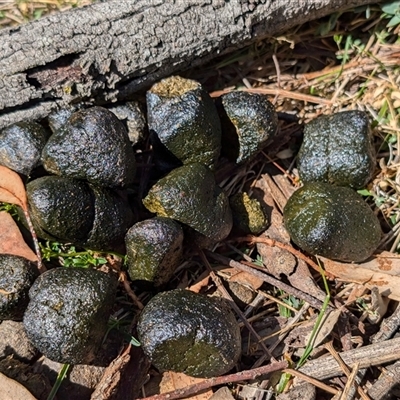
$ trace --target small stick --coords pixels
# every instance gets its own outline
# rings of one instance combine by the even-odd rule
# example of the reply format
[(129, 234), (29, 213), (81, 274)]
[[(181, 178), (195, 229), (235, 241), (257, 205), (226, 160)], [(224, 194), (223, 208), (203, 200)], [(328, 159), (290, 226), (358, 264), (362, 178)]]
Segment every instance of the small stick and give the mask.
[(334, 395), (338, 394), (339, 392), (340, 391), (318, 380), (308, 376), (304, 374), (297, 370), (291, 369), (284, 369), (283, 372), (284, 372), (297, 377), (305, 381), (310, 383), (319, 388), (325, 391)]
[[(343, 352), (338, 353), (345, 364), (350, 365), (359, 362), (360, 364), (360, 368), (366, 368), (397, 361), (400, 353), (400, 338), (396, 338), (386, 341), (369, 345)], [(333, 363), (334, 359), (332, 355), (309, 361), (302, 367), (299, 370), (304, 373), (317, 379), (324, 380), (343, 374), (342, 370), (337, 363)]]
[[(261, 279), (265, 282), (270, 284), (294, 296), (303, 300), (308, 303), (313, 307), (322, 310), (323, 302), (306, 293), (294, 288), (291, 286), (284, 283), (277, 279), (270, 276), (264, 272), (259, 271), (256, 266), (250, 267), (244, 264), (230, 259), (226, 257), (208, 250), (204, 250), (206, 254), (217, 261), (240, 270), (251, 274)], [(332, 306), (328, 305), (327, 310), (333, 311), (334, 309)]]
[(387, 395), (390, 390), (396, 385), (400, 383), (400, 361), (398, 361), (393, 364), (387, 367), (383, 370), (381, 375), (372, 386), (368, 389), (368, 395), (374, 400), (382, 400), (388, 398)]
[[(343, 400), (350, 400), (354, 399), (354, 395), (356, 390), (359, 391), (359, 388), (357, 380), (356, 382), (357, 375), (359, 371), (359, 363), (354, 364), (354, 365), (350, 375), (349, 375), (344, 389), (341, 395), (340, 399)], [(361, 398), (365, 399), (364, 394)]]
[(375, 335), (372, 339), (372, 343), (376, 343), (384, 341), (389, 338), (396, 332), (400, 325), (400, 302), (391, 316), (383, 320), (381, 323), (380, 329)]
[(34, 228), (28, 211), (26, 207), (22, 207), (23, 212), (25, 217), (33, 240), (35, 251), (38, 261), (37, 266), (40, 273), (43, 273), (47, 271), (47, 269), (43, 263), (41, 255), (41, 253), (37, 236)]
[[(337, 351), (334, 349), (332, 341), (329, 342), (325, 344), (325, 348), (329, 351), (340, 367), (344, 373), (349, 379), (352, 374), (352, 373), (347, 365)], [(360, 386), (357, 386), (357, 391), (360, 396), (363, 400), (371, 400), (369, 396), (364, 392)], [(360, 362), (356, 361), (353, 365), (357, 365), (357, 373), (359, 368)], [(341, 398), (345, 399), (343, 396)], [(353, 369), (354, 371), (354, 366)]]
[(131, 298), (138, 309), (141, 310), (145, 307), (144, 306), (136, 295), (131, 288), (129, 283), (125, 272), (123, 271), (119, 271), (119, 281), (123, 283), (124, 288), (127, 293)]
[(173, 400), (186, 398), (205, 390), (215, 386), (224, 384), (256, 379), (257, 377), (271, 373), (288, 367), (288, 361), (280, 361), (268, 365), (253, 369), (219, 377), (207, 379), (196, 384), (190, 385), (185, 388), (144, 398), (140, 400)]

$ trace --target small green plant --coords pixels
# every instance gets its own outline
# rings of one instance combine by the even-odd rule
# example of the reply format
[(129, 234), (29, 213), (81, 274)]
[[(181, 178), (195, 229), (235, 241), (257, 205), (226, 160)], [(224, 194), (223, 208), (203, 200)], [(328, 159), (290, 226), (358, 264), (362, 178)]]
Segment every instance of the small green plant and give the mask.
[(389, 19), (389, 21), (386, 26), (388, 27), (392, 27), (397, 26), (400, 22), (400, 0), (397, 0), (389, 2), (380, 5), (381, 9), (383, 12), (382, 18)]
[(43, 259), (49, 261), (52, 259), (56, 259), (65, 267), (81, 267), (79, 268), (97, 267), (107, 263), (107, 259), (101, 256), (97, 253), (91, 250), (77, 251), (75, 246), (64, 244), (54, 241), (46, 241), (45, 244), (40, 243), (40, 248)]
[(13, 217), (19, 218), (18, 217), (18, 208), (16, 205), (8, 203), (0, 202), (0, 212), (3, 211), (7, 212)]
[[(287, 297), (282, 299), (283, 302), (287, 304), (292, 308), (298, 309), (302, 306), (303, 302), (291, 295), (287, 296)], [(281, 304), (278, 304), (278, 309), (279, 315), (283, 317), (290, 318), (292, 315), (292, 310), (289, 308)], [(279, 291), (281, 296), (285, 294), (283, 291)]]

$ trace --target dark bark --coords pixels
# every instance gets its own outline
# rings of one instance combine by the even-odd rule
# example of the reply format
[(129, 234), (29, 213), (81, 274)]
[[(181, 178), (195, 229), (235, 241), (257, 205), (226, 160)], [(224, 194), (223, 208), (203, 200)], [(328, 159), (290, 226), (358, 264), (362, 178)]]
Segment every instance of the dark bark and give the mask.
[(215, 57), (245, 46), (257, 40), (280, 33), (298, 24), (339, 11), (374, 2), (369, 0), (135, 0), (110, 0), (67, 12), (52, 15), (22, 26), (0, 31), (0, 128), (23, 119), (41, 119), (53, 110), (80, 101), (91, 101), (101, 104), (129, 98), (134, 93), (163, 77), (206, 62)]

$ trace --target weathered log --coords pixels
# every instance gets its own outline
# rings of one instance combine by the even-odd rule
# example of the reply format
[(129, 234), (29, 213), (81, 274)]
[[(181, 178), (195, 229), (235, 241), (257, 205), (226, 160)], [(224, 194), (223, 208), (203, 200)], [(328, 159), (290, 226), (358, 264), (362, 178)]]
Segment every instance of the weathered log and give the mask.
[(80, 101), (91, 101), (99, 104), (125, 100), (134, 93), (163, 77), (206, 62), (215, 57), (245, 46), (255, 41), (285, 31), (298, 24), (330, 14), (374, 2), (373, 0), (195, 0), (110, 0), (62, 13), (51, 15), (25, 25), (0, 31), (0, 128), (22, 119), (39, 119), (45, 117), (53, 110)]

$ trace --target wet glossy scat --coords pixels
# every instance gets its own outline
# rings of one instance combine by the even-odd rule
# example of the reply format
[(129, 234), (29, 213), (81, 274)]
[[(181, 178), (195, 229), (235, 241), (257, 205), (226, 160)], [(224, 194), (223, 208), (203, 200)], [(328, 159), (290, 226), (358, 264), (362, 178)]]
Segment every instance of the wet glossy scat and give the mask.
[(298, 155), (297, 163), (300, 177), (303, 182), (319, 181), (334, 184), (340, 186), (349, 186), (356, 189), (364, 187), (371, 178), (374, 171), (376, 159), (374, 151), (369, 123), (366, 113), (359, 111), (346, 111), (330, 115), (321, 116), (305, 125), (303, 142)]
[(81, 243), (86, 240), (93, 226), (94, 214), (94, 197), (90, 188), (86, 182), (55, 176), (46, 176), (29, 182), (26, 187), (29, 207), (32, 221), (39, 236), (45, 239), (68, 241), (74, 243)]
[(232, 216), (228, 199), (222, 190), (216, 185), (213, 174), (207, 167), (197, 163), (185, 165), (172, 171), (166, 176), (158, 181), (150, 190), (143, 202), (147, 209), (159, 216), (168, 217), (176, 220), (189, 226), (202, 235), (214, 241), (220, 241), (227, 237), (232, 227)]
[(41, 153), (45, 145), (49, 135), (41, 125), (35, 122), (20, 122), (9, 126), (0, 131), (0, 164), (24, 175), (29, 175), (33, 169), (40, 164)]
[(30, 261), (22, 257), (8, 254), (0, 254), (0, 320), (21, 320), (24, 312), (29, 300), (28, 292), (38, 274), (38, 271)]
[(137, 223), (130, 228), (125, 237), (125, 241), (127, 254), (127, 262), (128, 272), (131, 279), (150, 282), (157, 286), (167, 283), (172, 276), (176, 268), (182, 260), (183, 252), (183, 232), (181, 226), (175, 221), (169, 218), (159, 217), (151, 218)]
[(222, 144), (223, 154), (236, 163), (242, 163), (247, 161), (254, 157), (257, 152), (265, 146), (269, 139), (273, 137), (277, 130), (278, 119), (274, 108), (265, 95), (252, 93), (241, 91), (234, 91), (221, 96), (219, 109), (222, 123)]
[(185, 290), (178, 289), (158, 294), (152, 298), (143, 310), (138, 323), (139, 338), (144, 351), (159, 370), (164, 371), (169, 370), (186, 374), (197, 377), (209, 377), (221, 375), (231, 370), (241, 355), (241, 344), (240, 329), (235, 317), (229, 307), (221, 299), (208, 297)]
[(193, 163), (200, 163), (209, 167), (213, 167), (220, 153), (221, 141), (221, 127), (216, 108), (211, 98), (198, 82), (177, 76), (173, 76), (162, 80), (154, 85), (146, 94), (149, 132), (157, 137), (159, 142), (175, 157), (184, 164)]
[(350, 188), (335, 186), (319, 182), (305, 184), (290, 197), (284, 209), (284, 223), (293, 241), (302, 249), (312, 254), (343, 261), (358, 262), (365, 260), (377, 249), (381, 236), (381, 228), (377, 218), (370, 208), (359, 195)]
[(60, 363), (79, 364), (86, 364), (93, 360), (106, 332), (111, 309), (114, 301), (117, 279), (105, 273), (91, 269), (71, 268), (60, 267), (45, 272), (36, 280), (29, 292), (30, 300), (23, 320), (26, 332), (30, 340), (41, 353), (52, 360)]
[(245, 234), (252, 234), (256, 235), (265, 230), (268, 224), (268, 219), (260, 203), (257, 199), (253, 199), (245, 192), (240, 192), (230, 197), (229, 201), (232, 211), (234, 228)]
[(132, 183), (135, 175), (135, 162), (134, 155), (127, 132), (124, 126), (112, 112), (102, 107), (94, 107), (73, 113), (67, 120), (49, 139), (42, 153), (42, 159), (45, 169), (52, 174), (86, 180), (97, 185), (109, 187), (122, 187)]
[(27, 188), (28, 202), (32, 221), (39, 237), (46, 239), (68, 242), (96, 250), (121, 250), (125, 234), (133, 222), (133, 215), (122, 190), (117, 192), (107, 188), (102, 188), (91, 185), (84, 181), (55, 176), (46, 176), (28, 183)]

